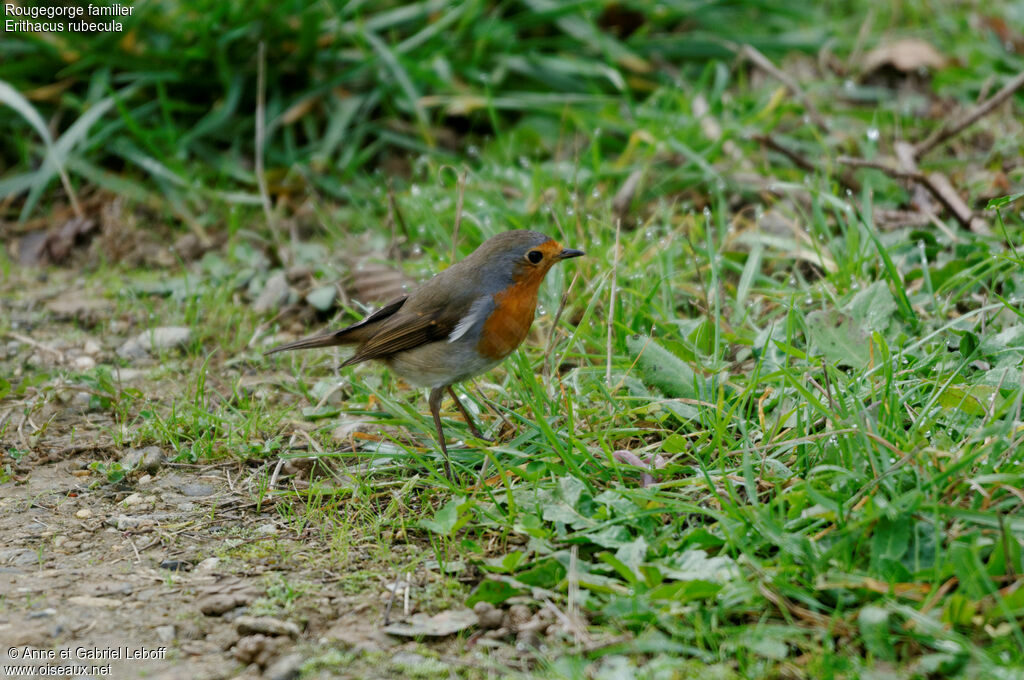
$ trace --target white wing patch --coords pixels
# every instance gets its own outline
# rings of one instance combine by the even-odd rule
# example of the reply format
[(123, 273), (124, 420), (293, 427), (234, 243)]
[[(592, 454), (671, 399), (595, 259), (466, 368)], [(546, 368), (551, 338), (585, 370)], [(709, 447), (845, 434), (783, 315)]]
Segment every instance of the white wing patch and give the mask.
[(474, 325), (486, 319), (490, 312), (490, 307), (494, 304), (491, 295), (484, 295), (473, 302), (467, 313), (459, 322), (449, 336), (448, 342), (452, 343), (458, 340), (466, 334)]

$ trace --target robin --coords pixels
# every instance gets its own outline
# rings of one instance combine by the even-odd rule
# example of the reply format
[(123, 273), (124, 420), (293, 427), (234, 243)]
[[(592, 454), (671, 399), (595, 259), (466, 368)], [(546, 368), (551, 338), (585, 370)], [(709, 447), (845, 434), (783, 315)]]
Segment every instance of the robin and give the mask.
[(282, 351), (351, 344), (357, 346), (355, 353), (341, 365), (346, 366), (373, 359), (382, 361), (396, 374), (413, 385), (430, 388), (428, 400), (444, 459), (446, 477), (453, 480), (439, 410), (445, 390), (450, 394), (475, 438), (483, 438), (472, 418), (453, 391), (452, 385), (494, 368), (523, 342), (535, 316), (539, 287), (550, 268), (559, 261), (584, 255), (584, 251), (566, 248), (551, 238), (537, 231), (515, 230), (492, 236), (467, 257), (447, 268), (407, 295), (395, 299), (357, 323), (343, 329), (281, 345), (267, 351), (267, 355)]

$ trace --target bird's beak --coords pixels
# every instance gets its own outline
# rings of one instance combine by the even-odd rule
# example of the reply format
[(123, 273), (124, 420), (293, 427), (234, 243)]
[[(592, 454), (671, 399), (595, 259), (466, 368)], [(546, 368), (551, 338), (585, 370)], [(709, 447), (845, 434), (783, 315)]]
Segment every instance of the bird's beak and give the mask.
[(581, 250), (575, 249), (566, 248), (561, 251), (558, 255), (558, 259), (561, 260), (573, 258), (585, 255), (585, 252)]

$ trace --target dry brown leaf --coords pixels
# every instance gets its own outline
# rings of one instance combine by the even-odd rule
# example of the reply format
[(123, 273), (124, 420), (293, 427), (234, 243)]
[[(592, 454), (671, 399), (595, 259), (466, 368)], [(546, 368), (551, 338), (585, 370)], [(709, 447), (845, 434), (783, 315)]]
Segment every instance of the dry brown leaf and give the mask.
[(74, 217), (66, 221), (62, 226), (46, 231), (39, 231), (27, 233), (18, 240), (15, 247), (19, 263), (25, 266), (34, 266), (50, 264), (58, 264), (66, 260), (76, 246), (80, 246), (86, 243), (96, 229), (97, 223), (94, 219)]
[(935, 70), (943, 68), (947, 62), (947, 58), (940, 53), (929, 43), (919, 39), (911, 38), (899, 40), (895, 42), (881, 45), (865, 55), (862, 66), (863, 72), (870, 73), (884, 66), (890, 66), (904, 73), (915, 73), (921, 69)]

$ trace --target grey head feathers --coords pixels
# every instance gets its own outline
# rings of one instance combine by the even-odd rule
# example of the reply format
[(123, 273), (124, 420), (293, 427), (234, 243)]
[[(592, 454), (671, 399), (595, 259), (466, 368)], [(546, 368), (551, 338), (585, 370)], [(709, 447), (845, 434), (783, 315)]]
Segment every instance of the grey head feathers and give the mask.
[(514, 230), (500, 233), (487, 240), (466, 258), (452, 266), (446, 271), (457, 270), (459, 275), (473, 281), (490, 294), (503, 290), (513, 282), (514, 273), (523, 265), (523, 258), (527, 251), (552, 239), (543, 233), (529, 230)]

